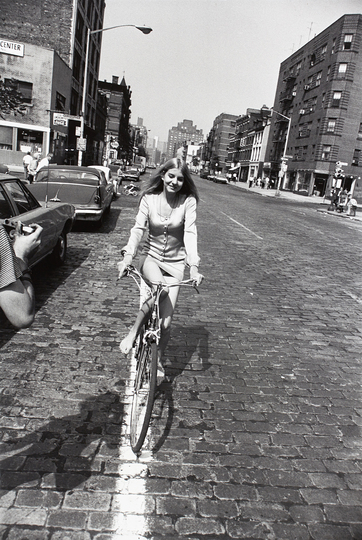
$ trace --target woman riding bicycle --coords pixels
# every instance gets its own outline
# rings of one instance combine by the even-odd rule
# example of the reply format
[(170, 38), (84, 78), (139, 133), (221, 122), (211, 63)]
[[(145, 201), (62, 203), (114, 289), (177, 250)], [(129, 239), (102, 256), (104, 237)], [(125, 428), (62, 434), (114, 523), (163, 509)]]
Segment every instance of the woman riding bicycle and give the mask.
[[(127, 266), (131, 264), (145, 231), (149, 229), (140, 259), (140, 270), (146, 281), (168, 285), (182, 281), (186, 264), (190, 267), (190, 277), (198, 285), (202, 282), (203, 278), (198, 269), (200, 260), (198, 255), (197, 242), (196, 213), (197, 203), (199, 199), (197, 189), (186, 164), (176, 157), (166, 162), (146, 184), (141, 194), (138, 213), (127, 244), (122, 250), (123, 260), (117, 264), (119, 277), (123, 277)], [(163, 355), (170, 336), (170, 327), (179, 292), (179, 286), (173, 286), (162, 293), (160, 303), (161, 331), (157, 377), (159, 381), (164, 375), (162, 361)], [(129, 333), (120, 343), (120, 349), (125, 355), (130, 352), (141, 327), (152, 307), (155, 298), (150, 297), (143, 305)]]

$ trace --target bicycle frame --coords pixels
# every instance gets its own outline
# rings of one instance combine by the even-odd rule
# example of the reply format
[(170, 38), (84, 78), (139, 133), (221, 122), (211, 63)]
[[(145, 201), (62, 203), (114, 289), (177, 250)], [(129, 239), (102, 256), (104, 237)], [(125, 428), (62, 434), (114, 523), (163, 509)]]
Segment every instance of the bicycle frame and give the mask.
[[(161, 331), (160, 304), (160, 297), (163, 291), (171, 287), (178, 286), (192, 286), (198, 294), (199, 291), (193, 279), (179, 281), (175, 283), (167, 284), (160, 282), (153, 282), (146, 280), (134, 266), (130, 265), (126, 269), (126, 275), (133, 278), (139, 289), (142, 297), (142, 291), (146, 286), (154, 298), (154, 304), (149, 315), (150, 327), (146, 329), (143, 338), (145, 340), (155, 341), (158, 347), (159, 344)], [(142, 298), (140, 303), (142, 308), (143, 303)], [(156, 289), (152, 290), (155, 285)]]

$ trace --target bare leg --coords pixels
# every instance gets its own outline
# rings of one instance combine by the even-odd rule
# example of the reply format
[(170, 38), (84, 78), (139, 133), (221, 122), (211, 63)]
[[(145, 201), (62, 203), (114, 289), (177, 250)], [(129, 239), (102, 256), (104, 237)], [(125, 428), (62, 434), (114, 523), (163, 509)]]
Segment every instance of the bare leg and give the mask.
[[(150, 297), (143, 305), (137, 316), (134, 324), (125, 338), (120, 342), (120, 349), (124, 354), (128, 354), (131, 350), (138, 334), (142, 326), (149, 314), (154, 304), (154, 298)], [(142, 273), (146, 279), (152, 282), (165, 282), (161, 271), (156, 263), (150, 259), (146, 259), (142, 268)]]
[(148, 316), (153, 306), (154, 302), (154, 298), (153, 296), (145, 302), (140, 310), (137, 315), (135, 322), (126, 337), (121, 341), (120, 345), (120, 349), (124, 354), (128, 354), (131, 350), (138, 334), (141, 328)]
[[(163, 298), (160, 304), (161, 330), (161, 335), (159, 347), (160, 355), (160, 361), (162, 361), (163, 356), (170, 337), (171, 329), (171, 324), (174, 312), (175, 307), (177, 302), (179, 291), (179, 287), (174, 286), (169, 288), (169, 291), (167, 296)], [(169, 277), (167, 275), (166, 280), (167, 283), (171, 283), (177, 281), (175, 278)]]

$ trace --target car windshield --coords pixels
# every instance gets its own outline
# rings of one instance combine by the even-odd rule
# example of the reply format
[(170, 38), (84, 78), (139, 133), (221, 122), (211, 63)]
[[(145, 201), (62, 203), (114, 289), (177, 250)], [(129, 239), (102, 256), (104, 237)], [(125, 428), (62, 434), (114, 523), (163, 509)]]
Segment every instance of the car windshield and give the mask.
[(55, 170), (49, 170), (45, 169), (44, 171), (40, 170), (36, 178), (36, 182), (47, 182), (72, 183), (76, 183), (90, 185), (94, 186), (99, 184), (100, 179), (95, 173), (82, 171), (70, 170), (63, 170), (59, 169)]

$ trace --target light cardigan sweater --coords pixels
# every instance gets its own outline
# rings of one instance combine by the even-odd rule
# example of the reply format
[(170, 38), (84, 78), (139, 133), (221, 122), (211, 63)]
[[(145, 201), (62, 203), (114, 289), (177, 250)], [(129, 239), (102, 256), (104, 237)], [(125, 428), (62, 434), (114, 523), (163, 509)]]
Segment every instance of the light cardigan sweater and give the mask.
[(178, 279), (182, 279), (183, 271), (185, 264), (198, 266), (200, 260), (198, 255), (197, 244), (196, 211), (197, 203), (193, 196), (180, 195), (177, 203), (168, 216), (160, 216), (161, 199), (161, 193), (147, 194), (142, 197), (134, 226), (131, 230), (128, 243), (122, 250), (123, 254), (127, 253), (134, 257), (145, 232), (148, 228), (148, 234), (143, 246), (142, 254), (151, 257), (156, 260), (161, 268)]

